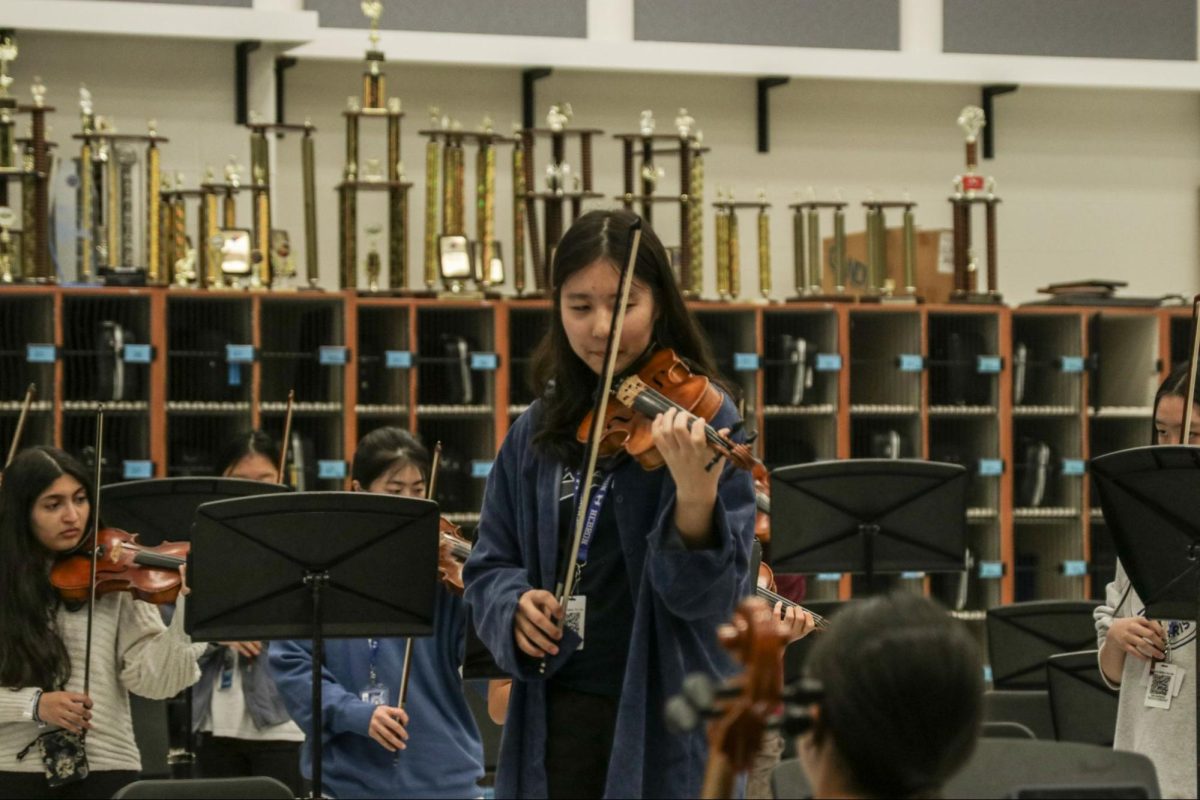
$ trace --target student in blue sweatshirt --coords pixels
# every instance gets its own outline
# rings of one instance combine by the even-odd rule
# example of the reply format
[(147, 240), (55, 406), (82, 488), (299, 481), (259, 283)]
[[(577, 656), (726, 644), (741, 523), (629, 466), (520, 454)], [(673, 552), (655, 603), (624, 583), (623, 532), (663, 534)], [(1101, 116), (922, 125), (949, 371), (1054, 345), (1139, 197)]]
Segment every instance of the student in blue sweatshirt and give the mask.
[[(334, 798), (383, 797), (466, 798), (482, 796), (478, 783), (484, 772), (481, 737), (464, 695), (459, 669), (464, 656), (465, 608), (461, 599), (439, 586), (435, 612), (433, 636), (415, 640), (406, 709), (396, 707), (407, 639), (394, 638), (325, 640), (323, 700), (323, 794)], [(424, 498), (429, 466), (428, 452), (410, 433), (398, 428), (380, 428), (360, 440), (352, 465), (353, 490)], [(270, 665), (289, 712), (305, 733), (311, 735), (311, 641), (277, 641), (270, 644)], [(305, 777), (311, 779), (310, 747), (302, 748), (301, 768)]]
[[(583, 455), (575, 433), (592, 400), (602, 368), (621, 266), (628, 260), (633, 214), (622, 211), (594, 211), (580, 217), (564, 235), (553, 257), (553, 316), (545, 339), (532, 358), (540, 396), (509, 430), (488, 479), (476, 543), (463, 571), (467, 598), (480, 636), (502, 668), (514, 676), (497, 772), (496, 797), (696, 797), (700, 791), (708, 750), (703, 732), (675, 736), (667, 728), (663, 707), (692, 671), (723, 678), (734, 669), (715, 633), (747, 591), (755, 502), (750, 474), (714, 459), (691, 415), (670, 410), (654, 420), (651, 433), (666, 467), (649, 472), (623, 453), (601, 464), (596, 489), (588, 500), (589, 546), (572, 601), (564, 609), (552, 592), (566, 571), (575, 504), (572, 490), (563, 491), (564, 475), (579, 469)], [(646, 355), (666, 346), (688, 361), (694, 371), (716, 380), (717, 372), (701, 328), (687, 310), (661, 241), (644, 226), (629, 306), (617, 352), (617, 373), (633, 373)], [(712, 427), (733, 429), (739, 415), (727, 394)], [(565, 632), (556, 622), (570, 609)]]

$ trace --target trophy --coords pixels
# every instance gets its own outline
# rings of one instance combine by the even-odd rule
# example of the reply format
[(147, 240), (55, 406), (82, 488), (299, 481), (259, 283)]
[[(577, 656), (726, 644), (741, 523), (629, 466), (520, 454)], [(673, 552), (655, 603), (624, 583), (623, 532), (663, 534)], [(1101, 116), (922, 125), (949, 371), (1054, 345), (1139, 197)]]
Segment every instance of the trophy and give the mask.
[(741, 274), (740, 239), (737, 212), (741, 209), (753, 208), (757, 210), (757, 246), (760, 301), (769, 301), (772, 286), (769, 247), (769, 217), (767, 212), (771, 205), (766, 201), (765, 190), (760, 189), (755, 201), (736, 201), (731, 191), (717, 193), (717, 198), (713, 205), (716, 210), (716, 232), (717, 294), (721, 301), (737, 300), (741, 293), (740, 278)]
[(13, 242), (10, 230), (15, 220), (15, 215), (9, 207), (0, 205), (0, 284), (12, 284), (14, 280), (13, 267), (14, 253)]
[[(569, 104), (559, 103), (551, 106), (547, 114), (545, 128), (526, 128), (521, 131), (521, 166), (523, 170), (524, 200), (524, 218), (529, 236), (529, 258), (533, 267), (536, 294), (545, 293), (549, 287), (549, 267), (564, 227), (565, 203), (570, 202), (572, 222), (582, 213), (582, 201), (603, 196), (594, 191), (592, 138), (604, 132), (597, 129), (573, 129), (566, 127), (574, 113)], [(545, 191), (538, 192), (535, 177), (536, 152), (535, 143), (540, 136), (551, 139), (551, 157), (545, 171)], [(579, 141), (579, 174), (577, 178), (566, 158), (567, 140), (573, 138)], [(545, 223), (544, 236), (540, 236), (537, 203), (540, 199)], [(516, 282), (518, 293), (524, 292), (524, 274)]]
[[(495, 232), (495, 183), (496, 145), (511, 141), (493, 131), (493, 120), (486, 114), (478, 132), (465, 132), (459, 123), (441, 115), (437, 108), (430, 108), (432, 127), (419, 132), (429, 139), (426, 146), (427, 191), (425, 225), (425, 286), (432, 291), (440, 278), (446, 296), (467, 297), (499, 296), (492, 288), (504, 282), (505, 272)], [(474, 239), (467, 237), (465, 205), (465, 142), (476, 146), (474, 181)], [(473, 291), (467, 289), (467, 281), (473, 281), (476, 287)], [(440, 175), (441, 197), (438, 203), (439, 171)]]
[[(790, 204), (793, 214), (794, 281), (796, 294), (791, 300), (850, 301), (855, 299), (846, 292), (847, 272), (845, 221), (845, 209), (848, 204), (839, 198), (831, 201), (818, 200), (810, 188), (810, 200)], [(832, 210), (834, 235), (829, 259), (833, 275), (834, 293), (830, 295), (822, 289), (822, 241), (820, 227), (820, 213), (824, 210)]]
[[(639, 204), (641, 215), (648, 223), (652, 223), (654, 204), (659, 203), (675, 203), (679, 205), (680, 227), (680, 245), (675, 249), (679, 281), (686, 297), (699, 297), (703, 288), (702, 256), (703, 234), (703, 154), (708, 150), (700, 146), (701, 136), (695, 129), (695, 120), (684, 108), (680, 108), (674, 121), (675, 133), (656, 133), (656, 122), (650, 109), (641, 111), (637, 133), (617, 134), (613, 137), (622, 142), (623, 168), (623, 193), (617, 197), (627, 209), (632, 210), (635, 202)], [(677, 194), (656, 193), (667, 171), (655, 161), (658, 156), (679, 158), (679, 190)], [(727, 202), (721, 201), (717, 218), (728, 215), (720, 209), (730, 210)], [(656, 148), (656, 142), (668, 142), (662, 148)], [(724, 258), (719, 251), (718, 260)]]
[[(274, 287), (278, 279), (295, 277), (295, 265), (292, 259), (288, 232), (273, 227), (271, 193), (274, 180), (270, 156), (270, 133), (278, 138), (297, 133), (301, 135), (301, 162), (304, 215), (306, 282), (305, 289), (319, 290), (315, 194), (315, 160), (314, 137), (316, 130), (311, 121), (306, 119), (304, 124), (266, 123), (252, 117), (247, 126), (251, 132), (251, 173), (253, 182), (250, 188), (253, 206), (253, 231), (255, 271), (252, 280), (252, 288)], [(281, 246), (285, 249), (282, 257), (277, 250)]]
[[(954, 193), (949, 199), (953, 213), (953, 227), (955, 290), (951, 298), (953, 302), (981, 303), (1001, 303), (1002, 299), (998, 291), (998, 278), (996, 223), (996, 206), (1000, 201), (995, 194), (995, 180), (976, 173), (978, 165), (978, 134), (987, 122), (982, 108), (967, 105), (956, 120), (965, 135), (966, 171), (954, 179)], [(972, 211), (975, 205), (984, 205), (985, 211), (987, 272), (985, 291), (978, 291), (979, 271), (971, 241)]]
[[(337, 187), (340, 211), (339, 260), (339, 286), (344, 289), (357, 288), (358, 194), (365, 191), (381, 191), (387, 193), (388, 271), (390, 285), (386, 290), (394, 294), (406, 294), (407, 256), (407, 196), (412, 184), (405, 180), (401, 158), (401, 121), (404, 116), (399, 98), (387, 98), (383, 71), (384, 55), (379, 49), (379, 25), (383, 4), (378, 0), (365, 0), (360, 7), (371, 23), (361, 99), (350, 95), (344, 115), (346, 123), (346, 155), (342, 181)], [(359, 129), (361, 120), (384, 119), (387, 124), (387, 147), (386, 164), (380, 169), (378, 160), (368, 161), (366, 170), (360, 170)]]
[(78, 207), (79, 211), (78, 275), (80, 282), (90, 282), (98, 277), (121, 284), (164, 283), (170, 279), (161, 254), (163, 208), (160, 195), (162, 180), (160, 144), (168, 140), (158, 134), (156, 121), (148, 120), (146, 134), (122, 134), (107, 120), (95, 114), (92, 96), (85, 86), (80, 88), (81, 132), (72, 137), (80, 142)]
[(14, 80), (8, 73), (9, 64), (17, 58), (18, 48), (11, 32), (3, 30), (0, 34), (0, 172), (15, 172), (17, 168), (14, 146), (17, 107), (17, 99), (8, 93)]
[(52, 283), (57, 280), (50, 260), (49, 189), (51, 167), (50, 144), (47, 140), (46, 115), (55, 110), (45, 103), (46, 87), (36, 76), (31, 87), (32, 105), (14, 105), (6, 90), (13, 80), (6, 75), (7, 63), (16, 57), (17, 49), (10, 32), (4, 32), (0, 37), (0, 79), (0, 97), (8, 100), (0, 103), (0, 119), (6, 110), (10, 120), (13, 112), (30, 114), (29, 136), (5, 142), (5, 137), (11, 136), (12, 127), (0, 125), (0, 145), (4, 145), (5, 159), (13, 160), (14, 146), (22, 152), (20, 164), (0, 169), (0, 206), (8, 206), (8, 180), (15, 179), (20, 181), (22, 226), (20, 230), (20, 247), (16, 246), (16, 230), (10, 230), (9, 235), (14, 265), (20, 259), (20, 279), (27, 282)]
[(187, 232), (187, 200), (198, 199), (202, 209), (206, 192), (202, 189), (185, 189), (183, 173), (177, 172), (172, 179), (164, 179), (160, 194), (161, 212), (160, 239), (161, 269), (171, 288), (187, 288), (202, 275), (197, 271), (205, 251), (203, 243), (207, 241), (203, 212), (196, 240), (203, 244), (198, 249)]
[[(869, 199), (862, 204), (866, 210), (867, 260), (869, 285), (866, 294), (860, 300), (890, 303), (918, 303), (922, 300), (917, 294), (915, 273), (916, 251), (915, 223), (913, 210), (917, 204), (906, 198), (900, 201), (884, 201)], [(900, 293), (896, 293), (895, 280), (889, 277), (888, 260), (888, 236), (885, 216), (886, 210), (896, 208), (903, 209), (902, 250), (901, 256), (904, 287)]]

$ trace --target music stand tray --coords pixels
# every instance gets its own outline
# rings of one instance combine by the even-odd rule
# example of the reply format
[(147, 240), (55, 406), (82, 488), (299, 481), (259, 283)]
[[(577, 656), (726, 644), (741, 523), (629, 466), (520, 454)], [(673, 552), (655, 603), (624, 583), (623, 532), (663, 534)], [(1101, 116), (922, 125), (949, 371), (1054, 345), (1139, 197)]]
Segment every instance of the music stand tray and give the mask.
[[(1197, 620), (1200, 595), (1200, 506), (1195, 501), (1200, 495), (1200, 447), (1182, 445), (1156, 445), (1118, 451), (1092, 459), (1090, 470), (1105, 519), (1113, 538), (1119, 559), (1145, 608), (1147, 619)], [(1196, 691), (1197, 724), (1200, 728), (1200, 691)], [(1197, 762), (1200, 766), (1200, 740), (1197, 736)]]
[(1096, 649), (1084, 651), (1058, 654), (1047, 659), (1045, 667), (1049, 692), (1051, 713), (1056, 739), (1063, 741), (1075, 741), (1094, 744), (1112, 748), (1118, 710), (1118, 694), (1106, 686), (1099, 675)]
[(965, 567), (968, 473), (961, 465), (915, 460), (853, 459), (782, 467), (771, 472), (773, 567), (780, 572), (845, 572), (865, 574), (871, 592), (875, 573), (963, 571)]
[(1057, 654), (1078, 651), (1095, 646), (1094, 601), (1078, 600), (1047, 600), (1022, 602), (987, 609), (985, 630), (992, 671), (993, 688), (997, 690), (1043, 691), (1047, 688), (1046, 660)]
[(188, 541), (196, 509), (203, 503), (240, 497), (292, 492), (286, 486), (242, 479), (221, 477), (181, 477), (173, 478), (141, 480), (105, 485), (101, 490), (105, 523), (139, 535), (139, 544), (152, 546), (168, 541)]
[(250, 497), (206, 503), (198, 508), (189, 560), (189, 583), (195, 592), (189, 599), (186, 630), (195, 640), (311, 639), (313, 643), (312, 754), (313, 797), (321, 796), (321, 692), (324, 637), (360, 637), (431, 636), (437, 588), (439, 511), (436, 502), (381, 494), (342, 492), (313, 492)]

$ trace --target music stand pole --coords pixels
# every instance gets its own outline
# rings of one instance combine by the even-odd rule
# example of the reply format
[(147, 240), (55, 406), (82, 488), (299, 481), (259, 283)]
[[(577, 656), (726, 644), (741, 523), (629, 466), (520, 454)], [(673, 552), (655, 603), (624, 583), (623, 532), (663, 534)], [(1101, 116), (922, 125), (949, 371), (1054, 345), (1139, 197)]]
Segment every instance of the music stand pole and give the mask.
[[(1200, 447), (1167, 445), (1132, 448), (1092, 459), (1090, 470), (1117, 553), (1134, 589), (1144, 604), (1146, 618), (1196, 620), (1200, 617), (1200, 512), (1194, 500), (1200, 493)], [(1195, 684), (1196, 676), (1184, 676), (1184, 681), (1191, 680), (1195, 698), (1196, 752), (1197, 774), (1200, 780), (1200, 693)]]
[(198, 641), (295, 639), (312, 641), (312, 702), (309, 738), (313, 798), (322, 797), (322, 681), (325, 637), (431, 636), (436, 598), (439, 514), (437, 504), (429, 500), (356, 492), (314, 492), (252, 497), (206, 503), (197, 510), (189, 562), (189, 582), (195, 591), (189, 601), (186, 629)]

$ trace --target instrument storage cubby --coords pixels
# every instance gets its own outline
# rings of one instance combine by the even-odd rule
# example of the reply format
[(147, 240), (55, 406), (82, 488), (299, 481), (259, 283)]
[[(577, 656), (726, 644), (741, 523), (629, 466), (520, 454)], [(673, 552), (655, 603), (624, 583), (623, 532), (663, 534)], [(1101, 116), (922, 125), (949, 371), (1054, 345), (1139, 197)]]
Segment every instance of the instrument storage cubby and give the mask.
[(289, 483), (298, 489), (338, 490), (344, 487), (349, 468), (343, 423), (346, 370), (352, 367), (352, 353), (345, 340), (344, 303), (342, 297), (286, 296), (258, 297), (258, 336), (261, 379), (259, 389), (259, 426), (281, 444), (289, 391), (294, 391), (293, 418), (288, 464)]
[(928, 315), (928, 403), (930, 416), (978, 415), (991, 417), (994, 422), (998, 409), (998, 379), (1003, 367), (998, 333), (999, 321), (995, 313), (954, 314), (931, 311)]
[(105, 429), (102, 477), (105, 482), (154, 477), (156, 468), (151, 455), (151, 366), (161, 356), (151, 339), (151, 297), (148, 291), (121, 291), (96, 290), (64, 293), (62, 300), (62, 342), (63, 384), (62, 389), (63, 449), (84, 459), (85, 463), (94, 463), (95, 419), (96, 404), (103, 403), (105, 410)]
[(357, 304), (357, 345), (355, 351), (357, 398), (356, 402), (357, 434), (359, 438), (375, 428), (386, 426), (410, 427), (411, 395), (411, 380), (417, 357), (410, 337), (411, 307), (404, 302), (358, 299)]
[(764, 399), (763, 415), (768, 418), (819, 415), (835, 416), (838, 408), (838, 381), (842, 367), (838, 338), (838, 319), (836, 313), (828, 310), (806, 311), (787, 309), (776, 311), (764, 310), (763, 331), (763, 363)]
[(510, 418), (515, 419), (535, 398), (535, 391), (530, 385), (531, 370), (534, 351), (543, 338), (551, 322), (552, 308), (547, 304), (524, 302), (510, 306), (508, 338), (509, 387), (508, 410)]
[(225, 465), (218, 464), (219, 450), (234, 436), (252, 430), (252, 396), (256, 355), (253, 345), (251, 299), (240, 295), (195, 294), (167, 296), (167, 400), (166, 404), (167, 444), (166, 474), (170, 477), (218, 475)]
[(1019, 602), (1038, 599), (1081, 599), (1085, 597), (1088, 570), (1078, 523), (1075, 519), (1048, 520), (1017, 525), (1014, 532), (1015, 571), (1014, 580), (1014, 601)]
[(920, 415), (922, 376), (925, 367), (922, 342), (922, 318), (918, 311), (869, 310), (852, 309), (850, 313), (850, 395), (851, 413), (856, 415), (901, 414)]
[(1088, 403), (1090, 412), (1099, 417), (1140, 415), (1149, 418), (1162, 364), (1159, 355), (1159, 322), (1156, 317), (1139, 314), (1120, 314), (1104, 312), (1093, 314), (1088, 323), (1090, 377)]
[(55, 318), (55, 299), (52, 293), (21, 292), (10, 295), (0, 295), (0, 441), (6, 449), (1, 457), (7, 457), (7, 448), (13, 440), (25, 395), (30, 383), (36, 386), (21, 438), (21, 445), (52, 443), (55, 439), (55, 423), (56, 365), (59, 355), (56, 345)]
[(491, 308), (481, 303), (463, 307), (439, 304), (421, 305), (416, 308), (419, 361), (417, 390), (418, 416), (422, 422), (429, 417), (450, 417), (464, 419), (492, 419), (495, 403), (495, 373), (501, 367), (495, 345), (494, 316)]
[(709, 343), (720, 377), (740, 390), (743, 407), (743, 417), (752, 424), (758, 408), (757, 384), (762, 365), (758, 345), (755, 312), (744, 310), (735, 305), (726, 308), (713, 304), (693, 306), (692, 310)]
[(1169, 372), (1171, 368), (1178, 364), (1186, 362), (1190, 359), (1192, 336), (1192, 320), (1190, 315), (1176, 310), (1167, 313), (1166, 320), (1166, 328), (1168, 359), (1169, 363), (1164, 366), (1164, 372)]
[(1034, 313), (1017, 310), (1012, 315), (1012, 353), (1011, 364), (1013, 389), (1012, 398), (1014, 417), (1076, 415), (1082, 411), (1082, 393), (1086, 362), (1084, 357), (1081, 320), (1078, 314)]

